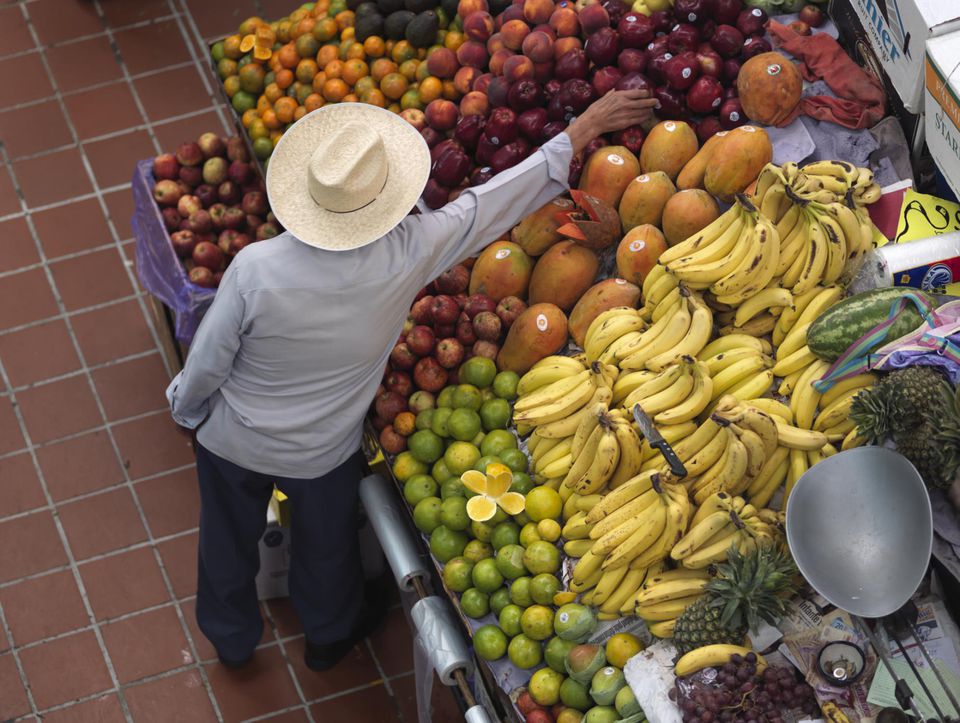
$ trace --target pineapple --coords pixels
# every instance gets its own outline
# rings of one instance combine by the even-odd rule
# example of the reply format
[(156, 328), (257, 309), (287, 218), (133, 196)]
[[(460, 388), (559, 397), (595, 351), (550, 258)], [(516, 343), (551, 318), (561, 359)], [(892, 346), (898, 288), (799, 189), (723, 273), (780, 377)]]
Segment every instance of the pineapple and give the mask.
[(742, 644), (748, 630), (756, 630), (762, 620), (775, 625), (785, 612), (787, 598), (795, 592), (796, 567), (788, 552), (780, 545), (759, 545), (755, 550), (744, 557), (734, 545), (728, 553), (728, 561), (718, 566), (716, 578), (708, 584), (705, 595), (688, 607), (676, 621), (673, 638), (678, 654), (682, 656), (693, 649), (712, 644)]

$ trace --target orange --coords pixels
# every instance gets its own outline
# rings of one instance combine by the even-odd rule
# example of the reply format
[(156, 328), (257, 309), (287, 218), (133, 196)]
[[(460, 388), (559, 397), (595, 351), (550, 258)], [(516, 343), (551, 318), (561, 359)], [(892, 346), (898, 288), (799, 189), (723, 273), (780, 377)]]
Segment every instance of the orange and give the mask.
[(425, 105), (434, 100), (440, 97), (443, 89), (443, 85), (439, 78), (429, 76), (420, 82), (419, 89), (419, 98), (422, 104)]
[(409, 81), (415, 81), (417, 74), (417, 70), (420, 64), (420, 62), (416, 60), (408, 60), (400, 63), (399, 72)]
[(343, 97), (343, 102), (357, 102), (360, 100), (359, 99), (355, 94), (351, 93)]
[(312, 88), (315, 92), (320, 93), (323, 85), (327, 79), (326, 73), (322, 71), (317, 73), (314, 77), (312, 81)]
[(234, 75), (225, 79), (223, 83), (224, 89), (227, 95), (232, 98), (236, 93), (240, 91), (240, 80), (238, 76)]
[[(305, 35), (309, 36), (316, 22), (312, 17), (305, 17), (297, 23), (292, 32), (292, 36), (298, 39)], [(309, 53), (311, 56), (313, 53)]]
[(355, 27), (348, 27), (343, 29), (340, 35), (341, 42), (355, 41), (356, 38), (355, 33)]
[(380, 89), (387, 98), (391, 100), (399, 100), (407, 90), (409, 85), (406, 77), (398, 73), (390, 73), (380, 81)]
[(372, 88), (365, 91), (359, 95), (360, 100), (365, 103), (378, 106), (382, 108), (386, 107), (386, 99), (383, 93), (378, 88)]
[(338, 29), (336, 21), (332, 18), (324, 17), (315, 24), (312, 31), (313, 36), (317, 41), (324, 42), (328, 41), (336, 37)]
[(247, 130), (250, 137), (254, 140), (261, 137), (265, 138), (269, 136), (269, 131), (261, 119), (257, 118), (250, 125)]
[(397, 41), (391, 39), (386, 41), (385, 45), (386, 55), (390, 56)]
[(318, 93), (311, 93), (306, 99), (303, 106), (308, 113), (319, 108), (325, 104), (325, 101), (322, 95)]
[(309, 84), (318, 71), (318, 66), (315, 60), (311, 58), (304, 58), (297, 66), (295, 74), (298, 81)]
[[(309, 111), (303, 106), (298, 106), (294, 114), (294, 121), (298, 120), (304, 116)], [(275, 139), (279, 141), (279, 138)], [(276, 142), (273, 143), (276, 145)]]
[(426, 62), (421, 62), (418, 66), (415, 75), (416, 81), (421, 82), (429, 77), (431, 77), (428, 65)]
[(381, 58), (374, 61), (371, 66), (371, 76), (375, 81), (379, 82), (387, 75), (391, 73), (397, 72), (398, 68), (397, 64), (386, 58)]
[(370, 36), (364, 41), (363, 46), (365, 54), (372, 58), (380, 58), (385, 54), (386, 50), (385, 44), (383, 39), (377, 36)]
[(458, 101), (460, 98), (460, 94), (457, 90), (452, 80), (445, 80), (443, 83), (443, 98), (453, 101)]
[(232, 75), (236, 75), (238, 69), (238, 65), (236, 61), (228, 58), (222, 58), (217, 65), (218, 73), (221, 79), (224, 79)]
[(294, 86), (294, 96), (300, 106), (303, 104), (308, 96), (313, 92), (312, 86), (310, 84), (296, 83)]
[(277, 72), (276, 77), (276, 84), (281, 90), (285, 90), (291, 86), (295, 78), (293, 73), (288, 69), (284, 68)]
[(346, 28), (354, 26), (355, 18), (353, 11), (345, 10), (335, 16), (335, 20), (339, 29), (342, 31)]
[(263, 91), (265, 71), (262, 66), (256, 63), (249, 63), (239, 68), (238, 75), (240, 82), (241, 89), (252, 94), (258, 94)]
[(320, 46), (320, 41), (311, 34), (307, 33), (299, 36), (295, 43), (298, 54), (301, 58), (311, 58), (315, 56)]
[(292, 43), (287, 43), (280, 48), (277, 52), (277, 56), (280, 63), (283, 67), (291, 70), (295, 68), (300, 59), (300, 56), (296, 49), (296, 45)]
[(271, 108), (261, 112), (261, 119), (263, 122), (264, 126), (270, 130), (278, 130), (282, 125), (277, 117), (276, 112)]
[(354, 85), (354, 91), (360, 98), (367, 91), (377, 88), (377, 85), (373, 78), (368, 75), (359, 79)]
[(250, 16), (241, 22), (238, 28), (238, 34), (242, 36), (254, 33), (259, 26), (266, 24), (264, 20), (257, 16)]
[(343, 80), (338, 78), (331, 78), (324, 83), (323, 92), (323, 96), (327, 101), (334, 102), (340, 102), (349, 92), (349, 88)]
[(260, 95), (257, 100), (256, 107), (257, 112), (261, 114), (268, 110), (272, 108), (272, 104), (269, 100), (265, 95)]
[(282, 123), (290, 123), (293, 119), (294, 112), (297, 106), (297, 101), (293, 98), (287, 97), (279, 98), (274, 105), (274, 110), (278, 119)]
[(324, 68), (332, 61), (337, 59), (338, 55), (338, 46), (334, 44), (328, 44), (321, 47), (317, 54), (317, 58), (316, 59), (319, 67)]
[(399, 64), (416, 57), (416, 50), (407, 40), (401, 40), (396, 43), (392, 51), (391, 56), (394, 61)]
[(358, 59), (352, 59), (347, 61), (344, 65), (342, 77), (350, 86), (354, 86), (360, 79), (368, 75), (369, 69), (365, 61)]
[(398, 103), (392, 103), (386, 107), (387, 109), (394, 113), (399, 114), (402, 109)]
[(366, 60), (366, 54), (362, 43), (355, 41), (349, 41), (347, 44), (347, 54), (346, 52), (347, 59), (353, 59)]
[(289, 21), (293, 24), (295, 24), (308, 15), (309, 11), (303, 7), (301, 7), (290, 13), (288, 17)]
[(242, 35), (231, 35), (224, 39), (224, 56), (232, 60), (236, 60), (242, 57), (243, 53), (240, 49), (242, 39)]
[(314, 8), (313, 12), (313, 16), (318, 19), (325, 17), (330, 4), (328, 0), (321, 0), (320, 2), (316, 2)]
[(241, 117), (242, 122), (245, 128), (249, 128), (253, 121), (259, 117), (257, 111), (254, 109), (250, 109), (245, 111)]
[(412, 108), (422, 110), (425, 106), (421, 101), (416, 88), (411, 88), (405, 92), (401, 98), (400, 103), (402, 109), (408, 109)]
[(264, 93), (265, 97), (272, 103), (274, 102), (284, 94), (275, 81), (266, 86)]
[(332, 60), (323, 69), (329, 80), (330, 79), (341, 78), (343, 74), (344, 62), (340, 60)]
[(283, 20), (278, 22), (275, 29), (277, 41), (281, 43), (287, 43), (290, 39), (291, 23), (287, 20)]

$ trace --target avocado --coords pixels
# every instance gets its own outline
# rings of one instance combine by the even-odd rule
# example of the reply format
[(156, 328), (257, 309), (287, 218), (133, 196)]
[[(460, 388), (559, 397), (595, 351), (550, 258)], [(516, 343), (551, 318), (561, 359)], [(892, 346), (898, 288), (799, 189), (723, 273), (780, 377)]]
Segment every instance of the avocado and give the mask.
[(363, 42), (368, 38), (374, 36), (382, 37), (384, 32), (384, 19), (377, 11), (363, 16), (357, 15), (355, 22), (355, 37), (359, 42)]
[(490, 14), (495, 17), (512, 5), (512, 0), (489, 0)]
[(393, 40), (399, 40), (404, 38), (405, 32), (408, 25), (415, 18), (415, 14), (409, 11), (403, 10), (399, 10), (389, 15), (386, 19), (384, 25), (384, 30), (387, 38)]
[(377, 0), (377, 4), (381, 13), (385, 17), (393, 13), (404, 9), (404, 0)]
[(357, 7), (355, 14), (355, 18), (358, 19), (367, 15), (376, 14), (382, 15), (378, 5), (374, 2), (367, 1), (362, 3)]
[(408, 42), (416, 48), (426, 48), (436, 43), (439, 26), (439, 20), (435, 12), (428, 10), (417, 15), (406, 27), (405, 36)]
[(457, 13), (459, 2), (459, 0), (441, 0), (441, 6), (444, 10), (449, 18), (455, 17)]
[(436, 5), (435, 0), (405, 0), (405, 8), (408, 10), (417, 14), (433, 9)]
[(355, 12), (360, 5), (365, 1), (363, 0), (346, 0), (346, 5), (348, 9)]

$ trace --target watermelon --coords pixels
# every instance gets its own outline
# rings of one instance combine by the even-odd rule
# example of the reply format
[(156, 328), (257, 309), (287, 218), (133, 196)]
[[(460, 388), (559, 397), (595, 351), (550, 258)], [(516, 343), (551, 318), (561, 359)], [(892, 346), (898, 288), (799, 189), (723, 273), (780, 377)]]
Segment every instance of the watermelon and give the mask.
[[(827, 310), (811, 324), (807, 336), (807, 343), (811, 351), (824, 361), (832, 362), (839, 358), (853, 343), (867, 332), (888, 318), (892, 305), (909, 293), (915, 293), (932, 305), (936, 305), (932, 296), (920, 290), (906, 287), (888, 287), (875, 289), (852, 296), (839, 302)], [(887, 343), (916, 330), (922, 324), (922, 316), (916, 306), (911, 303), (900, 314), (880, 344)]]

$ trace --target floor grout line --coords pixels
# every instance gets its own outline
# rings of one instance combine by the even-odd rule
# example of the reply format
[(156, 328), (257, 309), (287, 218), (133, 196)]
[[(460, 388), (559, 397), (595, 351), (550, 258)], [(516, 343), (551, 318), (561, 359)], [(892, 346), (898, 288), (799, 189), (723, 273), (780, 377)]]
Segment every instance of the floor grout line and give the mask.
[(29, 703), (32, 712), (36, 714), (37, 708), (28, 679), (19, 654), (19, 650), (15, 644), (12, 633), (5, 615), (2, 603), (0, 603), (0, 625), (3, 629), (5, 637), (10, 647), (10, 652)]
[[(161, 353), (157, 348), (148, 351), (138, 352), (94, 365), (90, 365), (85, 369), (77, 369), (54, 376), (12, 387), (12, 392), (17, 393), (42, 387), (80, 376), (86, 372), (96, 372), (126, 363), (143, 359)], [(1, 339), (4, 332), (0, 332)]]

